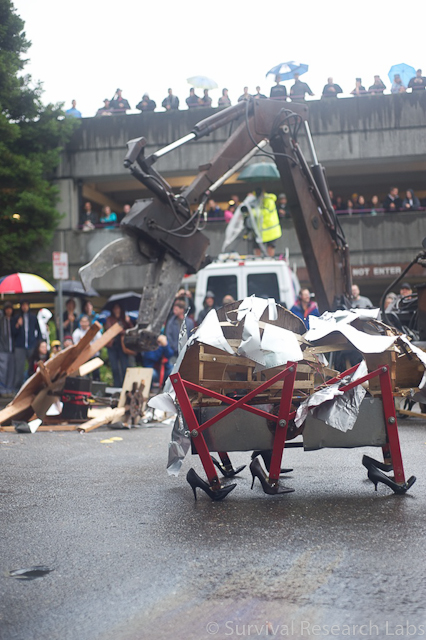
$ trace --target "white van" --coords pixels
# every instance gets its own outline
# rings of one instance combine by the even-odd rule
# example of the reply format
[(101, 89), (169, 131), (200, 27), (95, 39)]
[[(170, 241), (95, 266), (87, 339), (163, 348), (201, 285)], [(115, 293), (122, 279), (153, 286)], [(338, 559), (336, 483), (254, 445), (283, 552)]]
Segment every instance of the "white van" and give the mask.
[(202, 311), (204, 299), (207, 291), (212, 291), (215, 296), (215, 306), (221, 306), (223, 297), (229, 294), (236, 300), (240, 300), (248, 296), (254, 295), (264, 298), (274, 298), (277, 302), (284, 303), (289, 310), (294, 304), (300, 289), (300, 284), (296, 275), (289, 266), (286, 260), (251, 256), (243, 257), (226, 254), (194, 275), (184, 279), (182, 285), (191, 289), (195, 278), (195, 318)]

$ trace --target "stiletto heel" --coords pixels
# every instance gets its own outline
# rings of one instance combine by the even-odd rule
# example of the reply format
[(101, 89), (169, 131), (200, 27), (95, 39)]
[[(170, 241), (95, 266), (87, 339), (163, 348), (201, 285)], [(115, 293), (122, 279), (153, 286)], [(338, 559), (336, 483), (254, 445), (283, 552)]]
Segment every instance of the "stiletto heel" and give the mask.
[(376, 460), (367, 455), (364, 454), (362, 459), (362, 463), (364, 467), (368, 469), (372, 466), (382, 470), (382, 471), (389, 472), (393, 470), (393, 466), (392, 463), (383, 463)]
[[(251, 458), (253, 461), (259, 454), (262, 458), (264, 462), (266, 468), (269, 473), (272, 455), (272, 450), (265, 450), (259, 451), (261, 450), (257, 451), (253, 451)], [(283, 474), (292, 472), (294, 470), (291, 468), (281, 468), (280, 470), (280, 474)]]
[(240, 473), (246, 466), (247, 465), (243, 465), (234, 470), (233, 468), (227, 469), (220, 461), (216, 460), (212, 455), (211, 458), (214, 464), (220, 471), (224, 477), (229, 478), (233, 477)]
[(294, 488), (280, 487), (278, 482), (275, 484), (270, 484), (268, 479), (260, 464), (259, 460), (255, 456), (255, 459), (251, 463), (249, 467), (252, 475), (252, 484), (251, 489), (253, 489), (254, 483), (255, 478), (258, 477), (261, 484), (264, 492), (269, 495), (274, 495), (294, 492)]
[(375, 491), (377, 491), (377, 484), (380, 482), (388, 486), (397, 494), (403, 494), (414, 484), (416, 480), (416, 476), (411, 476), (407, 482), (402, 485), (398, 484), (391, 478), (387, 476), (380, 470), (376, 466), (371, 465), (368, 469), (368, 477), (373, 483), (375, 487)]
[(191, 487), (193, 491), (195, 500), (197, 500), (196, 491), (197, 487), (201, 489), (214, 501), (219, 501), (224, 499), (237, 485), (235, 484), (228, 485), (217, 489), (212, 489), (211, 486), (198, 475), (192, 467), (188, 472), (186, 478)]

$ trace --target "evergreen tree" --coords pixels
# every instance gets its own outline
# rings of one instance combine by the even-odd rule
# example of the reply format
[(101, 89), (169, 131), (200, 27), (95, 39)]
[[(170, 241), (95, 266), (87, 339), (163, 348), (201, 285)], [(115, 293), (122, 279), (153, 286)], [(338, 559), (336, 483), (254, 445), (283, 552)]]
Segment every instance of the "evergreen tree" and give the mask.
[(26, 60), (22, 58), (32, 44), (26, 40), (23, 20), (18, 16), (11, 0), (0, 0), (0, 276), (19, 271), (34, 271), (34, 254), (50, 243), (61, 214), (56, 210), (58, 191), (51, 181), (53, 173), (59, 162), (60, 152), (78, 123), (75, 119), (65, 118), (60, 104), (44, 106), (41, 101), (42, 88), (39, 83), (33, 88), (31, 77), (22, 73)]

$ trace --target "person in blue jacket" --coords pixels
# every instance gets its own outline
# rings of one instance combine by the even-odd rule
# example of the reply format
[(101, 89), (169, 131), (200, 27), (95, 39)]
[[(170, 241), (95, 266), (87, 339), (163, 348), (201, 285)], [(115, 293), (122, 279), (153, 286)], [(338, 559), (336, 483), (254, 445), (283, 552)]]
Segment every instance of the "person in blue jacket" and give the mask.
[(319, 311), (316, 302), (311, 301), (311, 295), (309, 289), (305, 288), (300, 291), (298, 299), (295, 304), (290, 310), (293, 313), (299, 317), (303, 321), (305, 325), (307, 330), (309, 329), (309, 316), (312, 315), (319, 317)]
[(164, 382), (170, 374), (173, 365), (170, 362), (170, 358), (174, 355), (173, 349), (168, 343), (167, 337), (164, 335), (160, 335), (157, 340), (159, 346), (156, 350), (143, 352), (142, 357), (143, 367), (153, 368), (153, 372), (152, 383), (158, 383), (159, 381), (160, 368), (163, 358), (169, 359), (164, 364), (165, 369), (164, 374)]

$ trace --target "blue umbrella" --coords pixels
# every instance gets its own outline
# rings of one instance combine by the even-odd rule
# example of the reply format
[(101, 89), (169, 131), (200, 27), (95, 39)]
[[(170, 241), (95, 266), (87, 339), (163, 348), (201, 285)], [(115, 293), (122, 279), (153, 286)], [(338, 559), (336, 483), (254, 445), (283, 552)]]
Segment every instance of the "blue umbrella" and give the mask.
[(388, 73), (388, 77), (393, 84), (394, 80), (394, 75), (399, 74), (403, 83), (405, 87), (407, 87), (410, 79), (416, 76), (416, 70), (411, 66), (404, 63), (400, 63), (392, 66)]
[(307, 72), (309, 67), (305, 64), (300, 63), (295, 61), (291, 61), (282, 63), (275, 66), (267, 72), (266, 76), (271, 75), (275, 76), (279, 75), (281, 81), (286, 80), (293, 79), (296, 72), (301, 75)]

